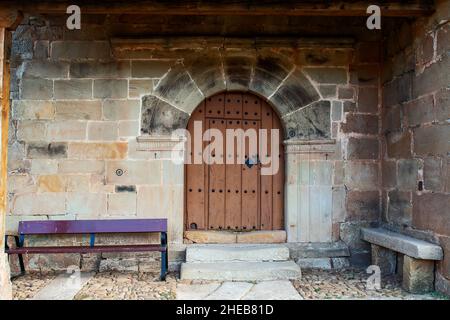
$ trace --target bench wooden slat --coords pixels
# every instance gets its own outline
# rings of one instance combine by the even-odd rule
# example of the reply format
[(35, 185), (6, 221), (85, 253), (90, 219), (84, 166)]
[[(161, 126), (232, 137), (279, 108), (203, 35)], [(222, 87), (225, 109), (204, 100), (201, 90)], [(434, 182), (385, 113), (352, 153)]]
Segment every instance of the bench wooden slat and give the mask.
[(20, 221), (18, 230), (19, 234), (29, 235), (46, 234), (79, 234), (102, 233), (136, 233), (159, 232), (167, 232), (167, 219), (118, 219), (116, 220), (78, 220), (72, 221), (66, 220), (44, 221)]
[(159, 244), (155, 244), (153, 245), (140, 245), (100, 246), (89, 247), (85, 246), (72, 246), (54, 247), (50, 246), (42, 247), (27, 247), (11, 248), (5, 251), (10, 254), (30, 254), (45, 253), (49, 254), (56, 253), (90, 253), (113, 252), (147, 252), (158, 251), (162, 252), (167, 250), (166, 246), (162, 246)]

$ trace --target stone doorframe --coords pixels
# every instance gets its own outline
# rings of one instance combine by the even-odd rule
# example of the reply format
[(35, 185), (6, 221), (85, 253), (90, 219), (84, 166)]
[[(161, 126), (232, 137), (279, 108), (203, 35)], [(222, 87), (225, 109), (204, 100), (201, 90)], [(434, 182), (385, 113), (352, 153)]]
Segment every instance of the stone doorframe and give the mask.
[[(179, 143), (178, 139), (172, 140), (171, 135), (175, 129), (185, 129), (191, 113), (203, 100), (220, 92), (237, 91), (253, 93), (269, 102), (278, 114), (285, 130), (286, 149), (285, 168), (285, 228), (288, 242), (312, 241), (331, 242), (331, 193), (332, 189), (330, 163), (326, 163), (335, 152), (337, 146), (331, 134), (331, 103), (318, 88), (317, 77), (325, 77), (326, 69), (306, 68), (297, 64), (294, 53), (299, 44), (271, 43), (271, 47), (255, 47), (253, 42), (249, 40), (241, 42), (237, 45), (225, 44), (225, 40), (219, 45), (212, 43), (202, 44), (202, 48), (185, 56), (182, 61), (175, 64), (159, 81), (151, 94), (142, 98), (141, 136), (137, 138), (139, 151), (168, 151)], [(307, 217), (300, 217), (300, 203), (316, 191), (325, 194), (325, 206), (320, 206), (319, 210), (327, 222), (321, 231), (311, 233), (306, 229), (317, 222)], [(308, 181), (299, 181), (298, 174), (303, 160), (311, 160), (315, 162), (311, 170), (327, 176), (326, 182)], [(183, 229), (184, 208), (179, 207), (176, 214), (176, 234), (171, 240), (176, 243), (183, 242)], [(131, 43), (113, 41), (113, 51), (123, 53)], [(330, 46), (329, 42), (318, 41), (312, 44), (309, 42), (305, 45), (314, 48), (318, 46)], [(353, 45), (347, 41), (337, 43), (335, 47), (348, 49)], [(287, 50), (282, 54), (272, 48), (277, 45)], [(310, 198), (313, 203), (324, 199)], [(306, 208), (307, 214), (316, 207)], [(151, 46), (151, 42), (145, 42), (145, 48)], [(302, 182), (306, 188), (298, 188)], [(164, 50), (159, 47), (162, 56)]]

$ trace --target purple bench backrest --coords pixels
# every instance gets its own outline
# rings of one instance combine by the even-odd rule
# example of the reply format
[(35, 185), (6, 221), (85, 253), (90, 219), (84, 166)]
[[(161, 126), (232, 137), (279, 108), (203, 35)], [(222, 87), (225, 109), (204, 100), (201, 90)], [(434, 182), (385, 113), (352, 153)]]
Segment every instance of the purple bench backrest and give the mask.
[(39, 221), (20, 221), (18, 230), (19, 234), (27, 235), (38, 234), (79, 234), (102, 233), (135, 233), (158, 232), (167, 232), (167, 219), (120, 219), (116, 220), (81, 220)]

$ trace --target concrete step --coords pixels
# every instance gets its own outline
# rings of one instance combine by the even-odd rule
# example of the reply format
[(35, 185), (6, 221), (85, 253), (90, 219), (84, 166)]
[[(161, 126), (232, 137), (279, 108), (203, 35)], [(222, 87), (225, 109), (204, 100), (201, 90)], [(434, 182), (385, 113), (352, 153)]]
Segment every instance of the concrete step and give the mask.
[(200, 245), (191, 245), (186, 248), (186, 262), (220, 262), (243, 261), (251, 261), (255, 262), (262, 261), (285, 261), (289, 259), (289, 250), (286, 246), (282, 245), (258, 244), (204, 244)]
[(186, 279), (193, 280), (210, 280), (233, 281), (256, 281), (279, 280), (284, 280), (301, 279), (301, 271), (299, 266), (293, 261), (279, 261), (277, 262), (217, 262), (213, 263), (199, 262), (183, 263), (181, 266), (181, 272), (180, 276), (182, 280)]

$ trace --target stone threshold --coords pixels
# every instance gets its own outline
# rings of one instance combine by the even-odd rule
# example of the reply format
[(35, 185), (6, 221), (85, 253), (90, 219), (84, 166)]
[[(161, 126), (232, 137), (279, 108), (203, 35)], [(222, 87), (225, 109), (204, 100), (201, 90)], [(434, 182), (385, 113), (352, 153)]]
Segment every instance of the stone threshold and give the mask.
[(258, 231), (236, 232), (232, 231), (194, 230), (184, 231), (184, 243), (190, 244), (193, 243), (216, 244), (239, 243), (257, 243), (261, 244), (270, 243), (286, 243), (286, 231), (282, 230), (266, 230)]

